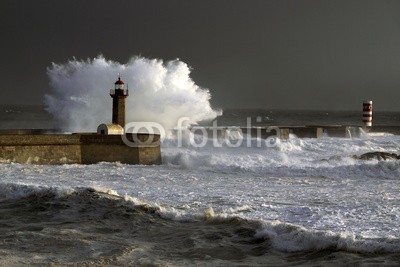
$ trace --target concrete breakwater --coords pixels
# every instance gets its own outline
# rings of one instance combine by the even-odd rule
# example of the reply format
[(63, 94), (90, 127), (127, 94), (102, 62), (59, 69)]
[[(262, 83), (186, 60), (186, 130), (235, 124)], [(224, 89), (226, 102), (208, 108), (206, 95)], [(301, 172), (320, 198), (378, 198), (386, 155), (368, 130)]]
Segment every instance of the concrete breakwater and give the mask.
[(200, 134), (205, 130), (209, 137), (222, 138), (238, 133), (264, 139), (274, 136), (284, 139), (288, 139), (290, 134), (293, 134), (300, 138), (320, 138), (325, 136), (332, 137), (345, 138), (360, 137), (364, 134), (371, 133), (387, 133), (396, 135), (400, 135), (400, 126), (376, 126), (367, 128), (359, 126), (328, 125), (327, 125), (306, 125), (302, 126), (268, 126), (246, 127), (204, 127), (196, 126), (189, 128), (193, 133)]
[(121, 135), (103, 135), (88, 133), (76, 134), (0, 134), (0, 161), (5, 162), (27, 163), (40, 164), (92, 164), (100, 162), (119, 162), (129, 164), (161, 164), (160, 139), (160, 135), (144, 134), (125, 134), (125, 142)]
[[(161, 164), (160, 134), (134, 134), (112, 135), (93, 133), (59, 134), (51, 134), (52, 130), (2, 130), (0, 134), (0, 162), (8, 162), (42, 164), (92, 164), (100, 162), (119, 162), (129, 164)], [(209, 137), (218, 138), (223, 138), (235, 136), (239, 134), (265, 139), (271, 137), (277, 137), (283, 139), (288, 139), (291, 133), (300, 138), (320, 138), (326, 136), (343, 138), (360, 137), (365, 134), (383, 132), (397, 135), (400, 134), (400, 126), (375, 126), (371, 128), (363, 128), (359, 126), (343, 126), (339, 125), (317, 126), (310, 126), (305, 126), (232, 127), (191, 127), (191, 131), (196, 134), (206, 133)]]

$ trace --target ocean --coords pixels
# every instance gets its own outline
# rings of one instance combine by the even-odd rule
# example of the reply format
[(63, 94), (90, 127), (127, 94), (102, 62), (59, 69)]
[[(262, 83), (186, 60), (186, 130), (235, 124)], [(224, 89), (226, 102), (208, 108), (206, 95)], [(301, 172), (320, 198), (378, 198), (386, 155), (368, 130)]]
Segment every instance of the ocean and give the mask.
[[(6, 163), (0, 165), (0, 266), (64, 266), (68, 265), (85, 266), (327, 266), (348, 265), (355, 266), (400, 265), (400, 160), (361, 160), (354, 157), (372, 151), (400, 153), (400, 136), (383, 133), (369, 136), (365, 134), (357, 138), (333, 138), (328, 136), (318, 139), (298, 138), (292, 134), (288, 140), (275, 139), (272, 146), (254, 137), (249, 142), (237, 143), (238, 136), (228, 136), (228, 139), (215, 140), (191, 134), (180, 146), (174, 136), (169, 136), (162, 143), (162, 166), (127, 165), (118, 163), (100, 163), (92, 165), (63, 165), (55, 166)], [(253, 109), (230, 109), (216, 120), (218, 126), (245, 126), (250, 120), (254, 126), (289, 125), (361, 125), (361, 112), (343, 111), (288, 111)], [(2, 129), (54, 128), (50, 116), (39, 106), (0, 106), (0, 124)], [(374, 112), (374, 125), (400, 125), (400, 112)], [(209, 126), (211, 122), (201, 124)]]

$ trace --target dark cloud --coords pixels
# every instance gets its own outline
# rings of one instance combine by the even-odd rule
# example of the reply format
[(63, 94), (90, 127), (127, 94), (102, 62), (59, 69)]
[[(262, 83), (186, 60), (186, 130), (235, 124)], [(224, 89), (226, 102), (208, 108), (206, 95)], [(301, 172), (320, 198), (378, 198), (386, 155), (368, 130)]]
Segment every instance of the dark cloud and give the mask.
[(0, 5), (0, 27), (1, 31), (0, 58), (0, 76), (1, 80), (0, 103), (26, 103), (40, 104), (44, 94), (49, 91), (46, 69), (52, 62), (64, 62), (71, 58), (92, 58), (101, 53), (107, 58), (125, 62), (132, 56), (137, 55), (160, 58), (166, 60), (179, 58), (193, 67), (192, 77), (198, 85), (211, 89), (214, 106), (223, 107), (321, 109), (359, 109), (362, 99), (373, 99), (377, 110), (400, 110), (397, 103), (400, 93), (400, 16), (400, 1), (331, 1), (199, 0), (191, 1), (163, 0), (121, 1), (88, 0), (84, 1), (70, 0), (41, 0), (37, 1), (1, 0)]

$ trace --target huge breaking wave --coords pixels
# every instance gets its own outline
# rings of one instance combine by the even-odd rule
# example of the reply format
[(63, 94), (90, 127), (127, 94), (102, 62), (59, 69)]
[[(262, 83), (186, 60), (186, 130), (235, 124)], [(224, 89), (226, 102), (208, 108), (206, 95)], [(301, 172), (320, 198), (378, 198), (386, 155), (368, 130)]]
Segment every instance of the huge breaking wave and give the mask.
[(53, 115), (56, 126), (65, 131), (94, 131), (99, 124), (111, 121), (111, 101), (108, 90), (113, 88), (114, 82), (120, 74), (125, 83), (129, 86), (130, 95), (127, 99), (127, 109), (126, 116), (127, 122), (158, 122), (168, 130), (176, 126), (179, 118), (185, 117), (189, 119), (187, 123), (194, 124), (200, 121), (213, 119), (222, 112), (211, 109), (210, 100), (211, 96), (209, 90), (199, 87), (190, 77), (191, 70), (187, 64), (179, 60), (164, 62), (162, 60), (139, 57), (132, 58), (125, 64), (105, 59), (102, 55), (85, 61), (73, 59), (63, 64), (52, 63), (47, 72), (50, 79), (51, 93), (45, 95), (44, 99), (46, 110)]

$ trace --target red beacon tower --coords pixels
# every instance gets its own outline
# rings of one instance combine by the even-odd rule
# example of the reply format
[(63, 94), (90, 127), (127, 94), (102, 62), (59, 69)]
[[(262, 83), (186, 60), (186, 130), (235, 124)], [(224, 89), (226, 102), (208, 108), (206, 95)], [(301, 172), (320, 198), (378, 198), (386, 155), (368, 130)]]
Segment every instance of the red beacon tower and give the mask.
[(125, 126), (125, 115), (126, 97), (129, 95), (128, 86), (125, 90), (124, 85), (125, 85), (123, 81), (121, 79), (118, 75), (118, 79), (115, 83), (115, 88), (110, 90), (110, 96), (111, 96), (113, 100), (112, 119), (112, 123), (120, 125), (123, 129)]

